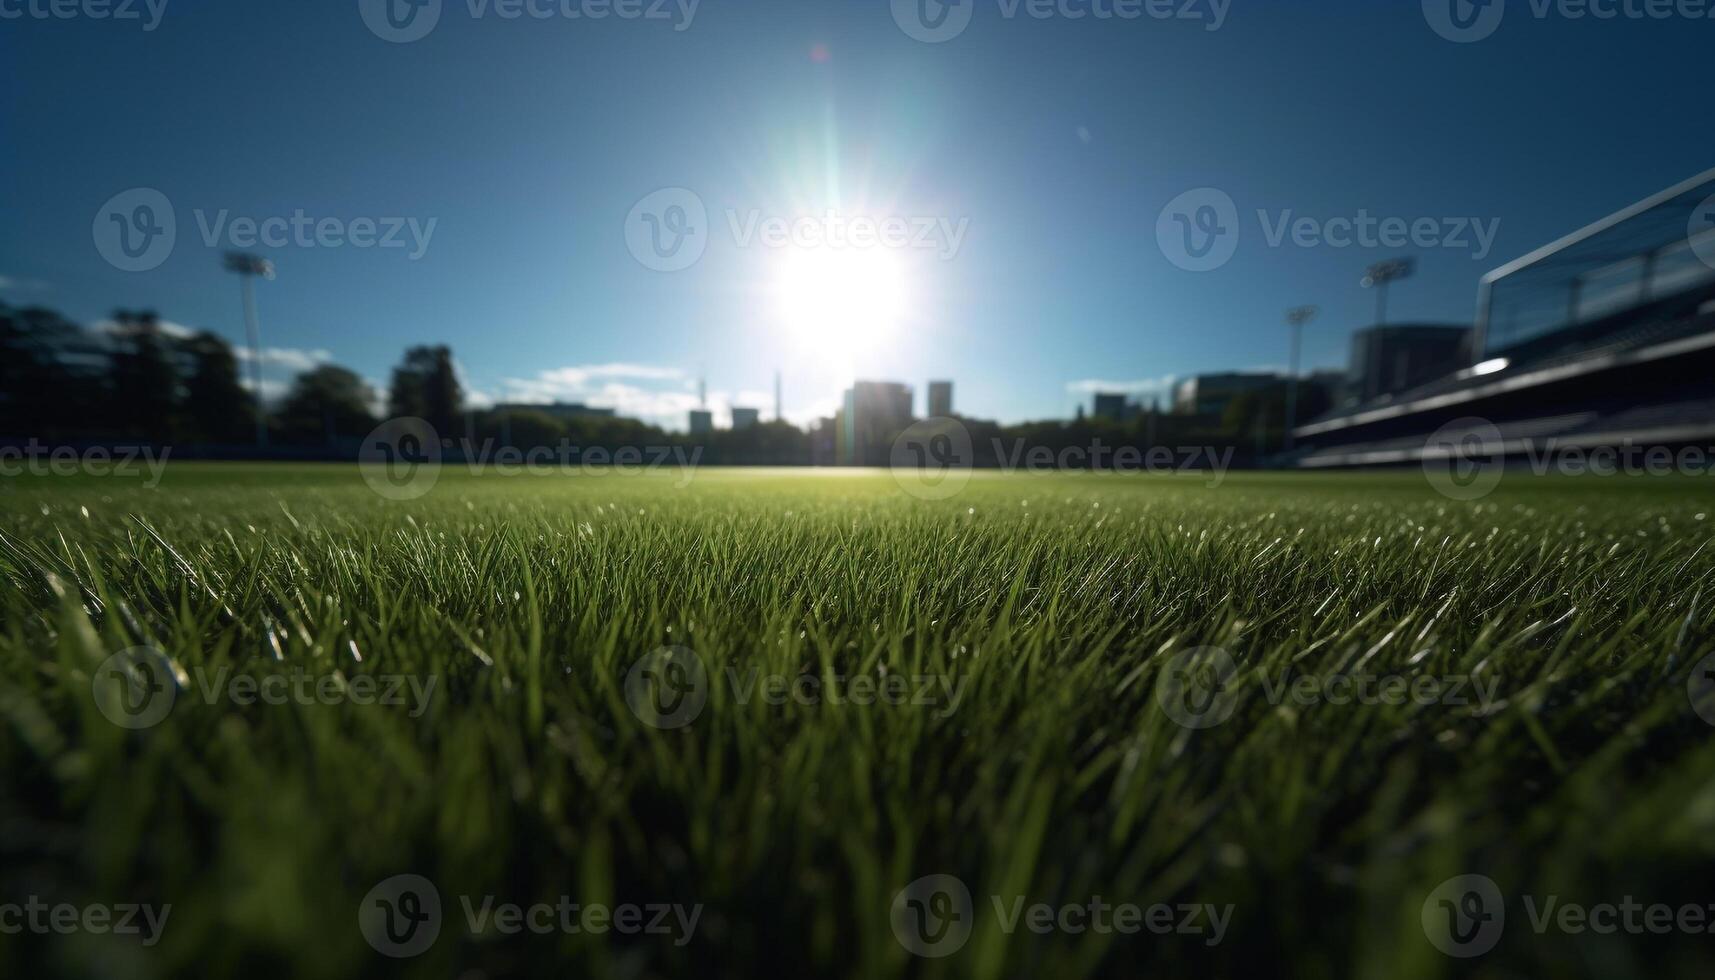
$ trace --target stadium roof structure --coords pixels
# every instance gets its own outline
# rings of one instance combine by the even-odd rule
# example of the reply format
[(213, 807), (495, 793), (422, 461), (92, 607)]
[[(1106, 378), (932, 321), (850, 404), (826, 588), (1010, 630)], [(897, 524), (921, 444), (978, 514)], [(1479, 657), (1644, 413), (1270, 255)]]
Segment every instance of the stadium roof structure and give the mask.
[(1473, 365), (1411, 390), (1378, 398), (1308, 423), (1293, 430), (1298, 439), (1346, 441), (1365, 432), (1409, 426), (1413, 417), (1475, 407), (1495, 399), (1586, 377), (1592, 384), (1611, 373), (1715, 352), (1715, 169), (1711, 169), (1606, 217), (1488, 273), (1481, 281)]
[(1535, 250), (1486, 274), (1480, 282), (1474, 348), (1480, 360), (1496, 356), (1535, 338), (1715, 278), (1715, 171), (1714, 167)]

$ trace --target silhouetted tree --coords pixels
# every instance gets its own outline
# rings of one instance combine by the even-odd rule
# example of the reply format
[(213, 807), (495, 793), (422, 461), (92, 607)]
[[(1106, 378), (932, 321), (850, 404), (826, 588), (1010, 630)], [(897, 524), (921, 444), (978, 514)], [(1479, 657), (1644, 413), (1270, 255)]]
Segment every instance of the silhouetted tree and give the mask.
[(523, 449), (553, 446), (568, 436), (567, 426), (558, 419), (542, 411), (523, 409), (486, 412), (477, 424), (477, 439), (494, 439), (498, 444)]
[(184, 416), (191, 438), (205, 442), (224, 443), (248, 441), (254, 410), (252, 396), (240, 385), (237, 361), (232, 349), (225, 339), (211, 332), (202, 331), (180, 344), (181, 349), (192, 365), (185, 383)]
[(108, 384), (110, 346), (52, 310), (36, 307), (12, 308), (0, 303), (0, 436), (54, 440), (100, 436), (110, 426)]
[(451, 433), (457, 428), (462, 410), (462, 390), (457, 379), (451, 349), (445, 345), (413, 347), (407, 350), (403, 360), (393, 373), (389, 392), (388, 409), (393, 417), (412, 416), (423, 418), (442, 433)]
[(154, 312), (132, 312), (121, 310), (112, 315), (117, 325), (114, 335), (112, 406), (110, 416), (121, 430), (158, 443), (170, 442), (175, 436), (175, 417), (180, 401), (180, 382), (178, 368), (161, 334), (158, 318)]
[(324, 365), (299, 375), (278, 412), (276, 421), (286, 440), (297, 443), (335, 445), (340, 439), (361, 438), (377, 424), (370, 411), (372, 392), (359, 376), (347, 369), (333, 365)]

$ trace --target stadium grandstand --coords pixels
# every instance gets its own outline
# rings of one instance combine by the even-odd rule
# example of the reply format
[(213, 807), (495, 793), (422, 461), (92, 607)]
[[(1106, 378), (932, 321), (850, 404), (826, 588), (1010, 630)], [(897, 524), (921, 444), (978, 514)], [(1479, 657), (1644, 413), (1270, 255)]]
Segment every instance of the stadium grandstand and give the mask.
[(1677, 446), (1715, 442), (1715, 170), (1709, 170), (1488, 273), (1481, 282), (1469, 364), (1444, 377), (1343, 408), (1293, 430), (1300, 448), (1292, 464), (1308, 468), (1394, 465), (1415, 462), (1451, 442), (1480, 437), (1485, 452), (1507, 456), (1609, 446)]

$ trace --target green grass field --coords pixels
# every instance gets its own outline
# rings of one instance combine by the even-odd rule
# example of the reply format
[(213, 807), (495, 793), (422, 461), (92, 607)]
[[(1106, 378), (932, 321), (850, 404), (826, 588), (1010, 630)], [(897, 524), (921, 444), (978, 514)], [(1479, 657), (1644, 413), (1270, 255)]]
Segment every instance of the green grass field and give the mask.
[[(1439, 497), (1419, 474), (1181, 478), (979, 475), (952, 500), (913, 500), (885, 473), (699, 471), (687, 487), (666, 476), (444, 477), (426, 498), (398, 503), (372, 494), (352, 468), (173, 464), (157, 490), (119, 479), (39, 478), (0, 481), (0, 900), (171, 904), (157, 942), (85, 932), (0, 936), (0, 974), (126, 976), (556, 976), (759, 975), (758, 962), (812, 976), (1661, 976), (1706, 972), (1715, 936), (1533, 929), (1532, 909), (1544, 902), (1710, 904), (1715, 837), (1715, 732), (1693, 708), (1697, 664), (1713, 647), (1715, 484), (1692, 479), (1508, 479), (1476, 504)], [(695, 931), (505, 931), (492, 915), (474, 934), (463, 904), (481, 910), (489, 902), (696, 908)], [(1505, 935), (1481, 958), (1451, 959), (1429, 941), (1424, 905), (1449, 877), (1487, 875), (1505, 896)], [(438, 936), (419, 956), (393, 959), (371, 947), (359, 917), (377, 885), (400, 873), (432, 881), (444, 910)], [(170, 712), (150, 727), (122, 728), (98, 693), (118, 651), (155, 647), (179, 679)], [(1019, 905), (1088, 906), (1095, 899), (1192, 921), (1190, 932), (1006, 925)], [(953, 912), (962, 947), (916, 956), (898, 936), (901, 907), (910, 922)], [(965, 909), (901, 889), (937, 873), (956, 877), (974, 898)], [(321, 693), (267, 704), (234, 677), (299, 679)], [(686, 691), (702, 702), (686, 725), (669, 727)]]

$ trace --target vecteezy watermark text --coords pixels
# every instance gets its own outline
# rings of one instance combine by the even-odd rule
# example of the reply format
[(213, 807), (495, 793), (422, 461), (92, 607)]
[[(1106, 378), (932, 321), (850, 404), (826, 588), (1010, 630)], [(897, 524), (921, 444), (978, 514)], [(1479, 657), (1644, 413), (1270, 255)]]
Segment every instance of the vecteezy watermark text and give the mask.
[(1551, 475), (1606, 477), (1715, 477), (1715, 446), (1652, 444), (1627, 436), (1614, 443), (1589, 443), (1557, 436), (1508, 440), (1494, 423), (1479, 417), (1465, 417), (1448, 422), (1427, 438), (1421, 452), (1421, 463), (1429, 484), (1444, 496), (1461, 501), (1476, 501), (1495, 491), (1507, 470), (1509, 456), (1518, 464), (1519, 470), (1541, 478)]
[[(939, 718), (951, 717), (961, 704), (969, 677), (940, 674), (905, 675), (893, 672), (842, 674), (827, 672), (776, 673), (729, 665), (712, 676), (725, 683), (734, 704), (748, 705), (755, 699), (772, 706), (794, 705), (807, 708), (834, 706), (921, 708), (933, 710)], [(641, 722), (658, 729), (679, 729), (694, 722), (705, 708), (712, 684), (710, 674), (700, 656), (686, 647), (660, 647), (635, 661), (624, 679), (626, 703)]]
[[(469, 935), (616, 935), (660, 937), (681, 948), (692, 940), (703, 910), (702, 904), (585, 902), (564, 894), (551, 901), (519, 903), (501, 901), (495, 896), (459, 895), (458, 901)], [(392, 958), (409, 958), (425, 952), (438, 939), (442, 926), (442, 901), (435, 884), (420, 875), (402, 874), (382, 880), (361, 901), (358, 913), (360, 931), (374, 949)]]
[(372, 431), (359, 450), (359, 470), (366, 483), (378, 494), (390, 500), (412, 500), (430, 493), (438, 482), (450, 449), (471, 475), (524, 476), (636, 476), (673, 466), (681, 475), (674, 485), (677, 490), (689, 485), (702, 456), (703, 447), (670, 445), (605, 447), (576, 445), (563, 438), (556, 445), (522, 448), (498, 444), (492, 437), (479, 441), (442, 439), (427, 420), (407, 417), (390, 420)]
[[(1499, 702), (1500, 677), (1493, 675), (1347, 671), (1326, 674), (1304, 673), (1294, 674), (1284, 671), (1260, 675), (1261, 694), (1273, 706), (1438, 706), (1475, 709), (1479, 714), (1488, 714)], [(1157, 679), (1155, 692), (1158, 704), (1167, 716), (1182, 727), (1197, 730), (1215, 727), (1228, 721), (1236, 711), (1248, 676), (1230, 652), (1218, 647), (1200, 647), (1182, 651), (1167, 661)]]
[[(1101, 895), (1077, 902), (1032, 901), (1030, 896), (993, 894), (987, 896), (996, 924), (1007, 936), (1022, 931), (1038, 935), (1065, 934), (1196, 936), (1209, 948), (1218, 945), (1225, 937), (1235, 909), (1235, 905), (1110, 902)], [(980, 910), (973, 902), (969, 888), (956, 875), (938, 874), (916, 879), (894, 895), (890, 917), (895, 937), (905, 949), (918, 956), (938, 958), (957, 952), (969, 938)]]
[(0, 0), (0, 21), (24, 19), (49, 20), (67, 20), (82, 19), (102, 21), (139, 22), (144, 33), (152, 32), (160, 25), (169, 0)]
[(1207, 486), (1214, 489), (1223, 482), (1235, 452), (1234, 447), (1194, 446), (1156, 446), (1145, 449), (1133, 445), (1108, 446), (1098, 438), (1092, 439), (1089, 446), (1072, 446), (1055, 449), (1044, 446), (1031, 446), (1023, 439), (1013, 439), (1010, 445), (1000, 438), (994, 438), (991, 447), (1000, 470), (1006, 472), (1046, 473), (1085, 470), (1163, 475), (1168, 474), (1209, 474)]
[(128, 648), (108, 657), (97, 667), (91, 680), (92, 694), (99, 712), (115, 725), (132, 730), (151, 728), (165, 719), (184, 694), (196, 695), (206, 704), (228, 703), (239, 706), (301, 704), (405, 707), (413, 719), (427, 711), (439, 679), (437, 675), (315, 673), (298, 666), (238, 673), (229, 666), (183, 669), (155, 647)]
[[(405, 250), (407, 259), (417, 261), (427, 253), (439, 219), (407, 216), (316, 216), (299, 207), (289, 215), (254, 216), (234, 215), (230, 209), (209, 210), (198, 208), (191, 211), (203, 246), (212, 249), (330, 249), (341, 248)], [(153, 188), (133, 188), (110, 197), (98, 210), (92, 224), (92, 237), (98, 253), (114, 267), (126, 272), (143, 272), (159, 267), (172, 255), (178, 240), (178, 214), (173, 202), (163, 193)]]
[(790, 218), (778, 215), (767, 215), (755, 209), (746, 212), (730, 209), (725, 213), (735, 246), (745, 249), (755, 244), (765, 248), (880, 248), (931, 251), (944, 261), (956, 258), (968, 229), (969, 219), (919, 215), (886, 215), (848, 214), (830, 209), (819, 215), (799, 215)]
[[(1645, 902), (1626, 894), (1617, 901), (1579, 902), (1555, 894), (1541, 895), (1525, 894), (1520, 897), (1530, 931), (1537, 935), (1623, 934), (1634, 935), (1715, 935), (1715, 902), (1677, 903)], [(1422, 905), (1421, 923), (1427, 938), (1438, 950), (1454, 958), (1471, 958), (1485, 955), (1499, 943), (1509, 923), (1507, 898), (1497, 884), (1485, 875), (1467, 874), (1447, 879), (1430, 892)]]
[[(1225, 24), (1232, 0), (995, 0), (999, 16), (1008, 21), (1021, 16), (1038, 21), (1054, 19), (1099, 22), (1153, 20), (1202, 24), (1204, 31), (1217, 31)], [(942, 43), (958, 37), (971, 23), (979, 0), (891, 0), (891, 11), (896, 24), (909, 38), (925, 43)]]
[[(1009, 441), (995, 436), (990, 442), (988, 464), (999, 472), (1039, 474), (1089, 470), (1125, 474), (1171, 475), (1204, 474), (1209, 489), (1221, 486), (1236, 450), (1232, 447), (1110, 445), (1095, 437), (1086, 445), (1055, 447), (1032, 445), (1021, 437)], [(896, 482), (908, 495), (927, 500), (944, 500), (958, 494), (968, 483), (977, 464), (976, 448), (966, 426), (955, 418), (935, 417), (915, 422), (896, 437), (889, 454), (889, 469)]]
[[(1471, 259), (1480, 261), (1490, 255), (1499, 232), (1500, 219), (1471, 216), (1380, 216), (1362, 208), (1349, 215), (1317, 216), (1300, 214), (1293, 208), (1253, 210), (1263, 244), (1268, 248), (1395, 249), (1411, 247), (1469, 252)], [(1232, 197), (1217, 188), (1207, 187), (1183, 192), (1168, 203), (1159, 214), (1156, 229), (1157, 245), (1169, 262), (1186, 271), (1206, 272), (1221, 268), (1234, 257), (1244, 236), (1240, 209)]]
[(23, 902), (0, 903), (0, 935), (18, 935), (23, 933), (64, 935), (83, 933), (142, 937), (141, 945), (151, 947), (159, 943), (172, 909), (172, 904), (155, 905), (130, 903), (76, 905), (68, 903), (49, 903), (32, 894)]
[[(817, 213), (777, 214), (754, 208), (725, 210), (724, 223), (733, 246), (738, 249), (861, 250), (877, 249), (925, 252), (947, 262), (957, 258), (969, 229), (969, 218), (938, 215), (851, 212), (830, 208)], [(712, 238), (707, 205), (697, 193), (682, 186), (655, 190), (638, 201), (625, 218), (624, 235), (628, 250), (639, 263), (656, 272), (677, 272), (698, 263)]]
[[(691, 28), (701, 0), (464, 0), (470, 20), (479, 20), (490, 17), (510, 21), (522, 20), (599, 21), (609, 20), (669, 22), (677, 33)], [(371, 32), (383, 40), (393, 43), (410, 43), (426, 37), (440, 22), (444, 0), (358, 0), (360, 16)]]
[(406, 258), (416, 261), (425, 255), (438, 223), (438, 218), (396, 217), (314, 217), (298, 208), (290, 216), (234, 217), (227, 208), (211, 214), (201, 208), (193, 211), (204, 246), (211, 248), (229, 246), (236, 249), (269, 248), (353, 248), (410, 249)]
[(1659, 20), (1677, 19), (1694, 21), (1715, 19), (1715, 3), (1710, 0), (1529, 0), (1525, 3), (1510, 0), (1421, 0), (1424, 18), (1434, 32), (1446, 40), (1458, 43), (1473, 43), (1487, 39), (1499, 30), (1509, 9), (1524, 9), (1533, 20), (1542, 21), (1557, 18), (1570, 21)]
[(78, 448), (62, 446), (46, 447), (34, 438), (20, 446), (0, 446), (0, 477), (84, 475), (94, 477), (128, 478), (148, 474), (141, 486), (152, 489), (159, 485), (172, 450), (165, 446), (157, 452), (153, 446), (125, 446)]

